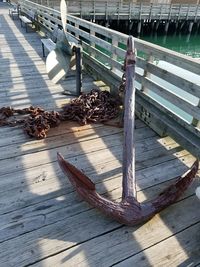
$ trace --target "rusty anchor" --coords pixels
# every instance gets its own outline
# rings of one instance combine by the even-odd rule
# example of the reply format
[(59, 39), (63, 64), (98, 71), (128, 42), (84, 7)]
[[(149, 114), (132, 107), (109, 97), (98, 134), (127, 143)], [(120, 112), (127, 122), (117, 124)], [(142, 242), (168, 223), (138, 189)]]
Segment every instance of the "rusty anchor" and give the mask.
[(83, 173), (74, 166), (65, 160), (61, 154), (57, 155), (59, 164), (64, 173), (66, 174), (79, 195), (87, 202), (91, 205), (122, 224), (130, 225), (131, 226), (143, 223), (152, 218), (156, 214), (176, 201), (184, 192), (188, 187), (194, 178), (198, 170), (199, 164), (198, 160), (196, 160), (190, 169), (183, 175), (179, 177), (176, 182), (168, 187), (153, 200), (143, 203), (137, 202), (136, 189), (135, 166), (134, 130), (134, 121), (135, 99), (134, 77), (135, 75), (135, 59), (134, 40), (132, 36), (129, 36), (127, 43), (127, 50), (125, 59), (126, 83), (124, 110), (124, 136), (123, 159), (123, 172), (122, 185), (123, 189), (121, 202), (119, 203), (111, 201), (100, 195), (96, 192), (94, 183)]

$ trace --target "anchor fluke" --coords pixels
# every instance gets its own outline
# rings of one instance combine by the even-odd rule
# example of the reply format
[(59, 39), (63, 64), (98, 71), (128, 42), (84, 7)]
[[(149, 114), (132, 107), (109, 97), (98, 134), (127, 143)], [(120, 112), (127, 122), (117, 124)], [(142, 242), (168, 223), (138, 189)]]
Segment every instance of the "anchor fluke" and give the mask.
[(74, 166), (68, 162), (64, 160), (63, 156), (59, 153), (57, 153), (57, 156), (59, 164), (64, 173), (69, 177), (69, 179), (71, 182), (75, 187), (78, 186), (86, 189), (87, 190), (95, 190), (95, 184), (84, 174)]
[(95, 186), (93, 182), (84, 174), (74, 166), (65, 160), (59, 152), (57, 155), (59, 164), (63, 172), (67, 176), (79, 195), (87, 202), (94, 207), (98, 209), (110, 217), (123, 224), (133, 226), (144, 222), (152, 218), (156, 214), (165, 208), (169, 206), (175, 202), (185, 191), (188, 187), (197, 173), (199, 164), (197, 159), (190, 169), (183, 175), (179, 177), (175, 183), (171, 185), (167, 188), (159, 195), (151, 201), (144, 203), (140, 203), (133, 197), (127, 197), (126, 200), (123, 200), (119, 203), (111, 201), (100, 195), (95, 191)]

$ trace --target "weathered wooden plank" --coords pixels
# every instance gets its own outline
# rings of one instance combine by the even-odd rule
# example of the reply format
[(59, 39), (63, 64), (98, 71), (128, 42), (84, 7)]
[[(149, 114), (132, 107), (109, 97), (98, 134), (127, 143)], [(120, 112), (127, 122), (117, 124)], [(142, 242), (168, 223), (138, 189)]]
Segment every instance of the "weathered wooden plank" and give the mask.
[[(9, 44), (15, 46), (16, 48), (16, 40), (20, 41), (20, 44), (25, 44), (30, 45), (30, 43), (34, 46), (38, 46), (41, 44), (37, 41), (40, 40), (40, 36), (35, 34), (32, 35), (27, 38), (26, 37), (24, 34), (24, 33), (21, 32), (19, 36), (18, 32), (19, 34), (19, 30), (18, 28), (14, 28), (16, 29), (14, 36), (12, 30), (10, 31), (8, 27), (6, 35), (2, 35), (2, 44), (5, 44), (9, 42)], [(16, 21), (16, 24), (11, 25), (14, 27), (18, 27), (19, 23), (18, 25)], [(1, 24), (4, 26), (5, 26), (8, 24), (6, 23)]]
[[(5, 64), (0, 66), (0, 71), (5, 71), (5, 66), (10, 68), (10, 72), (11, 71), (15, 72), (15, 70), (22, 69), (24, 69), (30, 67), (31, 62), (33, 65), (33, 61), (32, 60), (28, 61), (26, 61), (26, 58), (21, 58), (21, 61), (15, 60), (11, 65), (10, 60), (10, 58), (7, 65), (5, 61)], [(45, 66), (43, 61), (41, 61), (41, 58), (38, 58), (38, 60), (34, 60), (34, 64), (35, 64), (34, 68), (36, 68), (40, 70), (40, 69), (44, 69), (42, 68), (40, 68)]]
[[(82, 217), (78, 216), (79, 219), (73, 217), (74, 221), (69, 219), (68, 222), (59, 222), (53, 225), (53, 230), (52, 227), (47, 227), (47, 229), (41, 229), (22, 236), (16, 239), (17, 243), (21, 241), (22, 246), (18, 245), (17, 254), (20, 255), (20, 259), (16, 257), (16, 247), (14, 253), (13, 248), (13, 240), (10, 240), (3, 243), (3, 249), (2, 244), (0, 245), (1, 253), (1, 265), (4, 266), (9, 263), (15, 266), (19, 266), (29, 264), (40, 258), (38, 254), (38, 247), (44, 249), (45, 242), (45, 238), (43, 239), (42, 236), (45, 236), (48, 238), (52, 238), (52, 243), (56, 243), (62, 250), (63, 245), (72, 244), (70, 245), (76, 244), (76, 235), (72, 237), (74, 230), (80, 229), (79, 221), (82, 229), (86, 227), (92, 229), (96, 224), (96, 231), (88, 235), (88, 238), (90, 238), (96, 234), (100, 233), (103, 231), (110, 229), (109, 225), (113, 226), (113, 223), (105, 219), (104, 224), (102, 220), (98, 221), (100, 222), (94, 220), (95, 218), (98, 219), (98, 214), (93, 215), (90, 211), (87, 215), (89, 216), (89, 222), (85, 216), (87, 214), (82, 214)], [(85, 233), (80, 235), (79, 240), (85, 240), (84, 236), (88, 234), (86, 230)], [(49, 247), (48, 252), (44, 252), (41, 254), (49, 254), (52, 250), (50, 246), (49, 240), (48, 239)], [(33, 261), (31, 255), (31, 250), (34, 255), (35, 260)], [(55, 244), (54, 244), (54, 252), (58, 251)], [(24, 253), (25, 246), (27, 251)], [(49, 235), (49, 230), (51, 233), (51, 237)], [(34, 235), (34, 239), (35, 240), (30, 236)], [(42, 235), (38, 233), (42, 231)], [(70, 241), (64, 241), (64, 239), (68, 240)], [(118, 226), (114, 223), (116, 227)], [(73, 224), (73, 229), (71, 229)], [(11, 257), (11, 253), (12, 255), (12, 260)], [(44, 245), (41, 244), (44, 243)]]
[[(48, 86), (48, 91), (51, 91), (51, 88), (61, 88), (70, 90), (71, 85), (74, 86), (76, 82), (73, 75), (69, 76), (59, 84), (53, 84), (49, 79), (47, 75), (37, 75), (35, 74), (34, 76), (20, 77), (15, 77), (14, 82), (13, 81), (9, 79), (9, 80), (4, 79), (4, 80), (1, 79), (0, 89), (2, 90), (4, 89), (8, 91), (8, 93), (14, 91), (15, 91), (19, 92), (23, 90), (36, 92), (35, 91), (35, 87), (40, 88), (40, 91), (45, 90), (46, 86)], [(86, 76), (83, 72), (83, 89), (89, 85), (94, 86), (94, 82), (92, 78), (87, 75)]]
[(37, 102), (37, 96), (36, 98), (34, 94), (33, 97), (31, 97), (22, 99), (18, 98), (14, 100), (10, 99), (6, 100), (2, 99), (2, 101), (0, 101), (0, 106), (11, 106), (14, 108), (26, 108), (32, 105), (33, 106), (40, 106), (44, 108), (46, 110), (52, 110), (52, 107), (54, 107), (54, 110), (63, 107), (61, 106), (69, 102), (69, 99), (66, 99), (63, 94), (52, 94), (53, 97), (50, 97), (50, 94), (47, 93), (47, 95), (44, 95), (44, 99), (39, 101), (39, 99)]
[[(15, 77), (15, 83), (23, 83), (24, 80), (24, 84), (25, 83), (30, 80), (37, 79), (35, 80), (40, 79), (40, 83), (41, 82), (48, 79), (48, 77), (46, 73), (35, 73), (34, 77), (30, 75), (29, 75), (25, 77)], [(9, 84), (13, 85), (13, 81), (7, 81), (9, 80), (5, 77), (1, 77), (1, 82), (4, 83), (11, 83)]]
[[(20, 108), (21, 107), (27, 107), (31, 105), (36, 106), (42, 106), (45, 108), (48, 106), (54, 106), (61, 107), (61, 105), (68, 102), (65, 95), (61, 94), (57, 94), (51, 95), (50, 94), (43, 98), (38, 99), (38, 97), (34, 97), (34, 96), (30, 98), (11, 100), (13, 99), (8, 99), (8, 101), (0, 100), (0, 106), (11, 106)], [(59, 101), (61, 103), (59, 106)], [(56, 104), (57, 102), (58, 104)]]
[(181, 67), (198, 75), (200, 74), (199, 65), (199, 64), (198, 60), (168, 49), (164, 48), (154, 44), (149, 45), (149, 43), (145, 41), (141, 40), (135, 42), (136, 46), (136, 49), (138, 49), (138, 51), (142, 51), (146, 53), (148, 55), (152, 53), (153, 55), (161, 60), (163, 60), (175, 65), (180, 66), (181, 64)]
[[(20, 87), (21, 83), (19, 86), (17, 86), (20, 90), (15, 89), (16, 87), (11, 89), (12, 88), (5, 88), (5, 90), (3, 93), (6, 95), (4, 96), (2, 95), (2, 91), (0, 94), (1, 96), (1, 102), (12, 101), (13, 101), (13, 107), (14, 105), (14, 101), (16, 100), (31, 99), (40, 95), (42, 97), (47, 97), (52, 96), (52, 99), (56, 97), (64, 92), (64, 87), (62, 86), (47, 86), (47, 85), (41, 88), (42, 87), (38, 87), (39, 85), (39, 83), (35, 85), (32, 86), (34, 87), (27, 88), (23, 85), (25, 87)], [(75, 83), (74, 81), (74, 85), (75, 87)], [(65, 96), (66, 100), (69, 100), (66, 98)]]
[[(47, 138), (42, 140), (36, 140), (33, 138), (28, 138), (26, 134), (24, 134), (22, 129), (20, 125), (13, 127), (6, 126), (4, 127), (0, 127), (0, 132), (1, 136), (5, 141), (8, 136), (13, 140), (10, 142), (8, 142), (8, 145), (15, 144), (17, 145), (22, 144), (27, 144), (36, 142), (41, 143), (48, 142), (48, 138), (50, 138), (61, 135), (70, 133), (74, 133), (76, 136), (76, 132), (85, 131), (85, 130), (94, 129), (95, 132), (95, 128), (101, 127), (104, 125), (96, 124), (87, 124), (83, 126), (80, 126), (80, 124), (76, 122), (67, 121), (62, 123), (57, 127), (51, 129), (48, 133)], [(137, 120), (136, 124), (138, 128), (147, 127), (141, 121)], [(76, 139), (74, 143), (78, 142)], [(52, 111), (52, 106), (51, 109)]]
[[(61, 135), (71, 133), (73, 132), (75, 136), (77, 131), (83, 131), (93, 129), (100, 127), (104, 126), (100, 124), (87, 124), (83, 126), (81, 126), (77, 123), (69, 121), (70, 122), (64, 122), (57, 127), (50, 130), (45, 141), (48, 142), (48, 138), (50, 138)], [(26, 144), (37, 142), (44, 142), (44, 138), (43, 140), (36, 140), (31, 138), (27, 138), (27, 137), (22, 131), (21, 126), (12, 127), (8, 127), (4, 126), (6, 127), (0, 127), (0, 135), (4, 138), (9, 135), (13, 140), (12, 144), (19, 144), (21, 143), (25, 145)], [(138, 120), (138, 128), (147, 127), (142, 122)], [(18, 140), (18, 141), (14, 139), (14, 137), (19, 135), (20, 136)]]
[[(64, 194), (72, 192), (73, 190), (70, 184), (66, 181), (66, 177), (63, 176), (58, 166), (57, 162), (52, 163), (26, 169), (26, 173), (22, 170), (15, 173), (16, 181), (17, 182), (13, 183), (13, 174), (3, 175), (1, 185), (5, 188), (0, 194), (1, 197), (0, 213), (3, 214), (42, 202)], [(186, 166), (191, 166), (194, 160), (193, 157), (186, 155), (181, 155), (176, 159), (172, 159), (169, 161), (159, 161), (160, 165), (151, 165), (157, 163), (152, 161), (150, 166), (144, 169), (141, 165), (137, 164), (136, 168), (137, 186), (137, 190), (141, 190), (150, 187), (152, 188), (156, 184), (165, 182), (181, 174), (188, 169)], [(92, 178), (92, 180), (96, 185), (98, 190), (99, 183), (109, 181), (121, 192), (121, 165), (118, 160), (113, 159), (113, 155), (109, 157), (104, 154), (104, 161), (102, 158), (100, 163), (96, 163), (94, 167), (86, 162), (75, 160), (73, 164), (77, 164), (80, 169), (84, 171), (85, 174)]]
[[(110, 157), (107, 156), (108, 161), (103, 161), (98, 163), (95, 168), (95, 172), (90, 166), (89, 162), (85, 161), (79, 163), (79, 158), (75, 159), (76, 164), (80, 164), (86, 172), (90, 171), (94, 172), (94, 175), (98, 175), (98, 173), (101, 173), (101, 177), (106, 180), (106, 174), (109, 180), (109, 173), (112, 171), (117, 174), (121, 171), (121, 163), (119, 158), (115, 158), (110, 152)], [(152, 138), (148, 138), (144, 140), (142, 145), (140, 141), (136, 142), (136, 146), (138, 161), (149, 151), (156, 149), (162, 148), (162, 145), (164, 145), (166, 150), (172, 149), (175, 145), (174, 141), (166, 138), (160, 141), (162, 142), (157, 142), (156, 137)], [(12, 173), (10, 174), (1, 176), (0, 185), (1, 185), (0, 192), (4, 191), (6, 188), (9, 190), (16, 187), (16, 185), (13, 181), (13, 177)], [(71, 145), (68, 149), (68, 157), (72, 157), (77, 155), (77, 152), (81, 149), (78, 144)], [(31, 184), (35, 180), (31, 176), (29, 177), (28, 174), (35, 170), (32, 166), (31, 170), (28, 169), (26, 170), (26, 174), (28, 178), (26, 183)], [(24, 174), (22, 169), (19, 174), (15, 174), (20, 178), (19, 182), (27, 180), (23, 178)], [(184, 159), (185, 158), (183, 152), (175, 155)], [(122, 145), (120, 137), (119, 139), (119, 151), (121, 150), (120, 148)], [(37, 168), (45, 168), (45, 164), (35, 167)], [(52, 162), (52, 166), (56, 167), (56, 163)], [(46, 167), (49, 168), (50, 162), (48, 162)], [(15, 181), (18, 185), (18, 178), (16, 178)], [(146, 161), (148, 158), (146, 154)], [(150, 163), (148, 167), (152, 165)], [(142, 165), (143, 169), (145, 167)], [(137, 165), (137, 169), (139, 169), (138, 167)], [(29, 142), (27, 145), (28, 146)], [(97, 150), (98, 152), (98, 147)]]
[[(43, 201), (34, 205), (30, 205), (22, 209), (11, 212), (1, 216), (0, 229), (0, 242), (4, 241), (11, 238), (16, 237), (28, 231), (37, 229), (43, 226), (57, 222), (64, 216), (66, 219), (89, 209), (91, 209), (81, 201), (77, 197), (76, 193), (72, 189), (71, 193), (68, 188), (64, 185), (65, 193), (67, 195), (63, 195), (60, 199), (62, 201), (57, 201), (55, 193), (53, 198), (47, 200), (43, 199)], [(120, 181), (114, 179), (98, 183), (97, 189), (100, 194), (104, 194), (109, 195), (109, 198), (115, 200), (121, 197), (121, 188), (119, 188)], [(169, 182), (165, 182), (154, 187), (153, 190), (150, 188), (138, 192), (138, 199), (143, 202), (146, 197), (151, 198), (165, 187), (166, 187)], [(182, 198), (183, 199), (187, 198), (193, 194), (195, 188), (197, 183), (195, 183), (186, 193)], [(43, 216), (47, 220), (43, 220)], [(20, 226), (24, 224), (23, 228)], [(150, 180), (149, 185), (150, 187)]]
[[(23, 188), (18, 188), (24, 191), (23, 195), (24, 195), (28, 198), (24, 198), (24, 203), (19, 210), (19, 204), (17, 207), (17, 202), (19, 202), (20, 194), (18, 200), (17, 197), (14, 206), (18, 209), (14, 210), (10, 210), (9, 205), (12, 205), (11, 199), (14, 204), (14, 198), (8, 190), (9, 201), (11, 203), (4, 203), (8, 209), (5, 215), (1, 215), (2, 221), (1, 219), (0, 225), (8, 223), (8, 217), (12, 223), (18, 220), (16, 217), (23, 213), (23, 217), (29, 217), (29, 213), (33, 213), (32, 215), (36, 214), (42, 210), (36, 207), (42, 206), (46, 207), (44, 212), (47, 213), (54, 211), (61, 208), (57, 202), (56, 198), (60, 195), (64, 201), (60, 202), (63, 207), (68, 206), (72, 206), (70, 198), (72, 198), (74, 202), (74, 205), (78, 204), (79, 200), (73, 197), (77, 196), (70, 184), (66, 181), (66, 177), (62, 177), (59, 173), (57, 173), (60, 177), (58, 182), (63, 184), (62, 189), (59, 189), (58, 184), (55, 180), (50, 179), (47, 185), (42, 184), (48, 182), (42, 182), (43, 177), (47, 180), (49, 174), (47, 169), (46, 176), (37, 177), (37, 181), (35, 181), (35, 185), (30, 186), (33, 190), (32, 195), (29, 191), (25, 192)], [(101, 194), (105, 194), (109, 195), (109, 198), (114, 199), (121, 197), (121, 177), (117, 177), (113, 176), (112, 179), (102, 180), (100, 179), (98, 182), (98, 176), (93, 178), (97, 185), (97, 189)], [(151, 178), (148, 182), (148, 186), (146, 190), (146, 184), (141, 184), (141, 186), (137, 189), (143, 191), (139, 191), (138, 196), (141, 201), (145, 201), (147, 192), (148, 198), (151, 198), (173, 181), (165, 182), (167, 181), (163, 180), (164, 184), (156, 184), (152, 189), (151, 184)], [(197, 179), (191, 188), (187, 192), (184, 196), (184, 198), (194, 193), (194, 191), (198, 183)], [(54, 188), (54, 191), (51, 190), (49, 194), (47, 189)], [(73, 213), (76, 212), (81, 212), (73, 209)], [(49, 204), (51, 203), (57, 204), (55, 206)], [(57, 221), (57, 216), (53, 219)], [(73, 195), (69, 196), (73, 191)], [(18, 191), (17, 187), (16, 189), (17, 193)], [(64, 197), (65, 193), (67, 195)]]
[[(64, 89), (61, 85), (60, 88), (52, 85), (50, 88), (46, 86), (38, 87), (35, 88), (35, 90), (27, 90), (27, 88), (19, 87), (21, 90), (18, 91), (16, 88), (16, 90), (12, 88), (12, 90), (9, 88), (3, 92), (0, 92), (0, 94), (2, 102), (7, 102), (9, 98), (12, 100), (22, 99), (36, 97), (40, 92), (41, 97), (49, 96), (51, 94), (53, 95), (59, 93), (63, 93), (64, 91)], [(31, 89), (33, 89), (32, 87)], [(74, 85), (75, 87), (75, 84)]]
[[(148, 99), (148, 107), (150, 102), (152, 105), (149, 111), (151, 114), (154, 109), (152, 106), (157, 107), (158, 107), (159, 111), (155, 117), (158, 116), (158, 118), (157, 123), (154, 123), (150, 124), (150, 128), (151, 127), (162, 136), (163, 134), (162, 132), (161, 134), (155, 129), (159, 127), (160, 131), (164, 130), (165, 131), (166, 127), (166, 123), (163, 130), (161, 123), (167, 120), (163, 119), (160, 120), (162, 114), (168, 115), (169, 117), (173, 118), (174, 122), (174, 125), (178, 125), (174, 128), (181, 128), (181, 126), (183, 127), (184, 131), (188, 131), (189, 136), (192, 132), (194, 135), (200, 136), (200, 132), (199, 129), (190, 124), (189, 122), (184, 120), (185, 119), (178, 116), (172, 111), (171, 111), (166, 107), (152, 99), (147, 97)], [(145, 95), (138, 90), (136, 92), (138, 95), (138, 99), (137, 97), (138, 103), (137, 101), (136, 105), (140, 106), (140, 105), (146, 109), (147, 111), (147, 106), (144, 104), (143, 99), (146, 99), (146, 95)], [(136, 114), (141, 118), (139, 113), (141, 109), (139, 108), (137, 109), (136, 110)], [(148, 125), (149, 123), (148, 118), (148, 114), (146, 117), (146, 121)], [(192, 142), (194, 138), (191, 138), (191, 140)], [(166, 131), (165, 133), (164, 131), (164, 135), (166, 135)]]
[(134, 265), (143, 267), (150, 266), (196, 266), (197, 263), (199, 263), (199, 259), (200, 249), (199, 251), (200, 243), (200, 239), (199, 235), (200, 223), (198, 223), (193, 226), (189, 228), (182, 231), (176, 235), (172, 236), (152, 247), (148, 248), (134, 256), (115, 265), (115, 266), (120, 267), (130, 267)]
[[(17, 84), (11, 88), (7, 87), (4, 91), (0, 92), (1, 100), (2, 103), (6, 103), (10, 102), (8, 101), (13, 101), (13, 106), (15, 100), (26, 99), (30, 98), (28, 99), (36, 98), (39, 93), (41, 97), (46, 97), (48, 98), (52, 94), (52, 98), (57, 95), (59, 94), (63, 94), (68, 87), (70, 91), (75, 92), (76, 87), (76, 83), (74, 80), (70, 82), (71, 81), (66, 80), (63, 84), (58, 86), (53, 84), (42, 86), (38, 83), (34, 84), (32, 88), (26, 88), (26, 85)], [(83, 89), (82, 91), (86, 92), (91, 91), (91, 89), (99, 88), (96, 85), (90, 81), (85, 81), (84, 84)], [(73, 98), (69, 97), (65, 96), (66, 102)]]
[[(110, 146), (112, 143), (112, 137), (116, 145), (121, 145), (121, 136), (117, 134), (123, 131), (119, 128), (110, 127), (108, 128), (103, 127), (93, 128), (87, 130), (82, 130), (80, 125), (80, 130), (74, 133), (70, 128), (66, 129), (66, 133), (61, 134), (57, 128), (57, 133), (53, 136), (48, 137), (48, 139), (40, 140), (36, 140), (32, 141), (27, 138), (24, 141), (24, 138), (15, 144), (13, 141), (9, 146), (9, 148), (4, 154), (0, 155), (0, 159), (4, 159), (24, 155), (29, 153), (33, 153), (49, 149), (58, 148), (62, 146), (68, 146), (72, 144), (77, 143), (77, 148), (82, 143), (86, 141), (93, 141), (95, 143), (101, 142), (102, 144), (101, 138), (105, 139), (105, 144), (109, 143), (109, 139), (111, 141)], [(5, 137), (3, 142), (0, 146), (1, 148), (8, 146), (5, 142)], [(26, 143), (23, 142), (26, 140)]]
[[(20, 45), (19, 46), (24, 49), (31, 48), (37, 48), (41, 47), (41, 43), (39, 42), (40, 38), (40, 36), (35, 34), (31, 37), (27, 39), (22, 32), (21, 37), (16, 35), (15, 34), (14, 36), (12, 31), (9, 35), (9, 28), (8, 31), (5, 38), (5, 35), (2, 39), (2, 44), (4, 47), (1, 48), (5, 49), (14, 48), (14, 52), (16, 49), (16, 45)], [(8, 43), (9, 45), (10, 46), (6, 47), (3, 45), (7, 45)], [(6, 26), (5, 24), (4, 26)], [(13, 26), (14, 28), (14, 25)]]
[(14, 68), (10, 69), (10, 68), (3, 71), (4, 70), (0, 70), (0, 78), (2, 77), (6, 77), (8, 79), (9, 75), (10, 77), (11, 75), (12, 79), (16, 77), (32, 76), (36, 74), (44, 74), (45, 76), (46, 72), (46, 68), (44, 64), (43, 65), (39, 67), (40, 66), (31, 66), (23, 68)]
[[(160, 219), (158, 216), (154, 217), (151, 221), (140, 227), (129, 228), (125, 227), (116, 230), (109, 233), (93, 239), (83, 244), (77, 245), (73, 248), (67, 249), (65, 251), (43, 260), (40, 262), (35, 264), (34, 266), (48, 266), (51, 264), (54, 266), (80, 266), (89, 266), (87, 265), (96, 266), (100, 265), (103, 266), (111, 266), (119, 261), (123, 263), (116, 265), (118, 266), (132, 266), (138, 264), (135, 266), (151, 266), (151, 257), (150, 250), (154, 253), (153, 258), (156, 267), (156, 258), (157, 260), (158, 266), (163, 266), (161, 260), (163, 255), (169, 251), (177, 255), (174, 257), (178, 259), (179, 253), (184, 254), (184, 248), (191, 252), (196, 252), (200, 249), (194, 245), (200, 243), (195, 236), (195, 231), (197, 234), (199, 227), (199, 216), (195, 216), (195, 209), (192, 209), (194, 213), (192, 217), (196, 217), (194, 223), (197, 222), (197, 226), (191, 227), (191, 236), (189, 236), (190, 228), (177, 235), (178, 236), (170, 237), (170, 236), (186, 228), (189, 219), (184, 211), (183, 207), (186, 207), (190, 204), (183, 200), (182, 203), (178, 203), (169, 209), (178, 216), (177, 223), (175, 225), (173, 217), (168, 210), (162, 213), (162, 217)], [(190, 201), (196, 206), (197, 205), (197, 201), (191, 197)], [(122, 260), (135, 254), (136, 256), (126, 260), (123, 262)], [(171, 266), (170, 263), (174, 261), (170, 257), (169, 262), (166, 266)], [(182, 237), (186, 234), (187, 239), (183, 240)], [(146, 257), (145, 256), (148, 251), (148, 247), (151, 247)], [(184, 246), (186, 240), (190, 241)], [(158, 245), (152, 246), (158, 242), (160, 242)], [(158, 251), (156, 253), (156, 247), (158, 247)], [(147, 250), (140, 252), (146, 248), (147, 248)], [(168, 237), (167, 241), (163, 240)], [(169, 244), (171, 240), (173, 244)], [(73, 254), (73, 258), (69, 256)], [(189, 248), (191, 242), (190, 250)]]
[[(16, 38), (10, 41), (13, 42), (13, 46), (11, 42), (11, 45), (9, 39), (6, 39), (5, 44), (3, 50), (4, 51), (3, 55), (6, 55), (11, 56), (12, 54), (19, 55), (17, 48), (18, 45), (19, 51), (23, 52), (22, 53), (22, 56), (25, 56), (24, 52), (28, 51), (34, 55), (37, 56), (37, 55), (39, 56), (37, 52), (41, 50), (41, 43), (39, 42), (40, 38), (39, 39), (35, 38), (29, 41), (29, 40), (23, 42), (21, 38)], [(37, 40), (37, 46), (34, 42), (36, 42)], [(32, 43), (33, 42), (33, 45)]]
[(150, 73), (155, 75), (162, 79), (166, 80), (167, 82), (171, 83), (185, 91), (197, 97), (200, 97), (200, 80), (198, 85), (192, 82), (185, 79), (183, 78), (185, 77), (180, 77), (173, 73), (153, 64), (149, 62), (147, 62), (143, 59), (141, 58), (137, 58), (137, 66), (146, 69), (146, 71), (150, 72)]
[[(32, 155), (33, 154), (28, 154), (20, 156), (10, 158), (3, 160), (0, 161), (0, 175), (2, 175), (6, 173), (10, 173), (18, 170), (36, 166), (39, 165), (47, 163), (50, 161), (55, 161), (57, 158), (56, 154), (58, 150), (58, 148), (52, 148), (54, 149), (37, 152), (34, 153), (34, 159)], [(87, 159), (89, 162), (93, 159), (97, 162), (101, 160), (105, 155), (102, 155), (105, 153), (103, 153), (98, 156), (99, 153), (98, 153), (98, 149), (103, 148), (107, 151), (109, 155), (113, 153), (117, 153), (118, 149), (118, 148), (113, 147), (112, 152), (110, 151), (109, 146), (112, 147), (112, 143), (108, 142), (108, 143), (100, 141), (99, 144), (100, 146), (97, 150), (97, 146), (95, 149), (95, 145), (88, 142), (88, 146), (85, 146), (92, 151), (97, 151), (97, 152), (94, 152), (94, 155), (87, 155)], [(154, 132), (148, 128), (146, 128), (146, 131), (138, 129), (136, 133), (136, 140), (143, 139), (151, 136), (155, 136)], [(61, 152), (65, 155), (69, 153), (65, 150), (69, 148), (64, 147), (60, 147), (59, 150)], [(81, 148), (82, 153), (80, 154), (86, 153), (86, 148), (84, 149)], [(86, 160), (86, 156), (82, 155), (83, 159), (81, 160), (85, 161)], [(73, 159), (76, 161), (75, 155), (72, 155)], [(8, 143), (10, 139), (8, 136)], [(79, 155), (80, 153), (80, 148), (78, 153)], [(6, 170), (5, 168), (6, 165)]]
[(12, 47), (9, 47), (3, 50), (3, 53), (4, 57), (8, 58), (9, 57), (15, 56), (16, 58), (21, 56), (23, 57), (26, 56), (27, 52), (30, 56), (32, 55), (34, 57), (40, 57), (38, 56), (42, 55), (42, 48), (43, 47), (39, 46), (35, 48), (31, 46), (29, 47), (31, 48), (26, 47), (28, 48), (20, 47), (20, 45), (18, 51), (16, 47), (10, 48)]
[[(182, 97), (179, 96), (175, 93), (177, 92), (172, 92), (160, 85), (156, 82), (152, 81), (150, 78), (144, 77), (138, 74), (137, 77), (137, 81), (140, 81), (144, 87), (148, 88), (149, 89), (160, 96), (167, 100), (171, 103), (183, 110), (187, 113), (200, 120), (200, 108), (196, 105), (193, 104)], [(144, 93), (145, 95), (145, 90)]]
[[(158, 109), (157, 110), (157, 106), (162, 106), (157, 102), (156, 102), (152, 99), (151, 101), (152, 105), (150, 108), (150, 118), (148, 115), (145, 119), (149, 125), (154, 128), (158, 123), (160, 129), (164, 130), (164, 135), (168, 134), (174, 138), (175, 140), (192, 153), (198, 157), (199, 157), (199, 149), (200, 145), (199, 134), (200, 134), (199, 130), (194, 128), (194, 126), (191, 130), (188, 123), (183, 124), (183, 126), (179, 124), (176, 120), (170, 118), (170, 116), (167, 116), (168, 112), (163, 113), (162, 108)], [(140, 91), (138, 91), (138, 102), (143, 105), (142, 106), (143, 109), (149, 110), (149, 99), (148, 97), (147, 103), (144, 96), (146, 95), (140, 93)], [(142, 112), (137, 116), (141, 116), (143, 112)], [(152, 123), (150, 122), (157, 122), (156, 124)], [(142, 111), (141, 108), (140, 111)]]
[[(36, 262), (42, 258), (48, 257), (51, 255), (67, 249), (78, 244), (107, 232), (109, 232), (119, 228), (118, 224), (103, 216), (95, 210), (91, 210), (81, 213), (65, 220), (64, 218), (56, 223), (26, 234), (7, 241), (0, 244), (1, 254), (1, 265), (4, 266), (8, 263), (18, 266), (25, 265)], [(116, 240), (122, 244), (126, 239), (125, 245), (129, 253), (133, 253), (133, 248), (135, 248), (136, 252), (140, 251), (142, 247), (147, 247), (163, 239), (165, 239), (171, 235), (171, 231), (176, 232), (180, 231), (191, 225), (191, 218), (194, 223), (198, 223), (200, 214), (195, 212), (198, 206), (198, 200), (193, 198), (189, 198), (174, 205), (169, 209), (163, 212), (161, 217), (165, 220), (165, 224), (157, 215), (152, 220), (141, 227), (138, 228), (134, 227), (134, 239), (133, 236), (133, 228), (124, 227), (106, 236), (107, 247), (105, 243), (105, 235), (99, 240), (98, 245), (102, 244), (104, 248), (106, 247), (107, 252), (114, 249), (115, 253), (113, 254), (116, 261), (117, 254), (115, 250), (118, 246), (116, 245)], [(104, 250), (104, 257), (101, 257), (103, 261), (114, 261), (113, 257), (112, 257), (106, 253), (106, 258)], [(184, 211), (188, 209), (190, 206), (192, 213), (187, 213)], [(93, 244), (90, 249), (96, 248), (96, 244)], [(173, 218), (176, 217), (176, 226), (174, 223)], [(141, 242), (138, 247), (136, 242)], [(16, 251), (16, 243), (18, 248)], [(108, 243), (110, 248), (108, 251)], [(91, 257), (87, 257), (86, 261)]]
[[(18, 54), (16, 55), (11, 53), (7, 53), (3, 55), (5, 56), (2, 58), (2, 63), (3, 61), (6, 66), (8, 66), (8, 64), (11, 68), (12, 64), (18, 63), (21, 64), (19, 63), (26, 61), (28, 65), (29, 64), (33, 64), (34, 61), (36, 65), (40, 60), (41, 62), (41, 58), (42, 54), (35, 54), (34, 52), (34, 54), (30, 52), (31, 56), (31, 60), (30, 58), (24, 58), (23, 55), (18, 55)], [(9, 59), (9, 63), (8, 61)]]

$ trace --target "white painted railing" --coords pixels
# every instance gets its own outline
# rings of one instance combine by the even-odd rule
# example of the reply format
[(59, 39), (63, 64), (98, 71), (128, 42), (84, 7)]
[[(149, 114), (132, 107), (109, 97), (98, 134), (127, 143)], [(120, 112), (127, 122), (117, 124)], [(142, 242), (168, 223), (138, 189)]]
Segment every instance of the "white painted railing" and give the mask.
[[(137, 97), (137, 109), (138, 115), (156, 130), (162, 134), (168, 133), (169, 127), (173, 133), (173, 128), (189, 132), (188, 138), (192, 138), (196, 151), (200, 141), (200, 61), (159, 46), (143, 41), (139, 39), (135, 39), (135, 44), (137, 51), (137, 71), (136, 75)], [(69, 15), (67, 25), (68, 34), (72, 34), (82, 41), (84, 56), (84, 63), (93, 74), (96, 73), (103, 80), (116, 90), (120, 79), (122, 63), (125, 55), (125, 48), (128, 36), (118, 32), (76, 17)], [(60, 12), (25, 0), (21, 2), (21, 10), (26, 13), (30, 10), (36, 11), (38, 15), (38, 22), (51, 32), (57, 24), (61, 28)], [(165, 126), (168, 122), (168, 126), (161, 127), (158, 122), (160, 118)]]

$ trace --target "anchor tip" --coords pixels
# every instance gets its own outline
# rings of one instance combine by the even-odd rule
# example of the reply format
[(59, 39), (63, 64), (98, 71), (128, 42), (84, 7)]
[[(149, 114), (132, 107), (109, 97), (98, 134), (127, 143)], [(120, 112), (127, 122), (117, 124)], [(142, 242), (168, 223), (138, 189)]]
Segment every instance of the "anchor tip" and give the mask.
[(88, 190), (95, 190), (95, 184), (82, 172), (74, 166), (65, 160), (63, 156), (58, 152), (57, 151), (57, 156), (58, 162), (60, 166), (63, 171), (69, 178), (72, 184), (76, 187), (82, 187)]
[(64, 160), (64, 158), (61, 153), (57, 152), (57, 157), (58, 161), (63, 160)]

